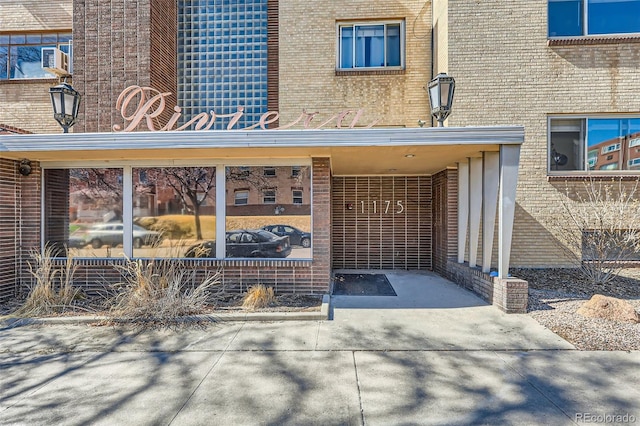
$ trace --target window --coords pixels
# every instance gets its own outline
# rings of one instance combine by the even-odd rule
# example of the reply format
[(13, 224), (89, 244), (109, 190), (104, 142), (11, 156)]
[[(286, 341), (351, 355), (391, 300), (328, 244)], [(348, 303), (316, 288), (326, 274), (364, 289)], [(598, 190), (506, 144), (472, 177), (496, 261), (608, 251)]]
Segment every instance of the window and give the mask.
[(274, 167), (264, 167), (263, 174), (266, 177), (276, 177), (276, 168)]
[[(77, 257), (96, 258), (112, 258), (125, 256), (140, 258), (209, 258), (223, 257), (311, 259), (311, 180), (310, 165), (302, 166), (300, 190), (308, 191), (306, 204), (294, 204), (288, 196), (291, 186), (278, 188), (276, 180), (263, 178), (264, 166), (247, 166), (245, 179), (236, 179), (230, 171), (236, 171), (238, 166), (225, 167), (225, 190), (216, 191), (216, 168), (203, 166), (153, 167), (123, 165), (106, 168), (49, 168), (44, 164), (43, 241), (54, 249), (54, 256), (66, 256), (69, 252)], [(225, 213), (224, 229), (216, 226), (216, 213), (222, 209)], [(298, 231), (277, 232), (282, 226)], [(275, 167), (281, 171), (290, 168), (288, 164)], [(226, 252), (219, 252), (226, 241)]]
[(303, 191), (301, 190), (292, 190), (293, 205), (294, 204), (303, 204)]
[[(291, 168), (291, 177), (296, 177), (300, 176), (301, 168), (300, 166), (294, 166), (292, 167)], [(640, 142), (640, 139), (637, 140)]]
[(590, 35), (617, 34), (640, 33), (640, 0), (548, 0), (548, 37), (570, 37)]
[(56, 76), (44, 70), (41, 65), (41, 52), (43, 47), (56, 47), (60, 49), (65, 53), (70, 54), (70, 49), (71, 33), (48, 33), (46, 34), (0, 34), (0, 80), (15, 79), (25, 79), (54, 78)]
[(550, 118), (549, 123), (549, 168), (551, 172), (560, 171), (615, 170), (630, 170), (634, 159), (640, 158), (640, 154), (635, 147), (639, 144), (640, 134), (640, 118)]
[(276, 191), (273, 189), (268, 189), (263, 192), (263, 203), (266, 204), (275, 204), (276, 202)]
[(376, 68), (400, 68), (404, 66), (404, 27), (403, 22), (369, 22), (342, 24), (338, 24), (338, 44), (339, 48), (337, 65), (340, 70)]
[[(227, 174), (226, 188), (229, 195), (226, 200), (226, 257), (231, 258), (275, 258), (308, 259), (312, 258), (311, 245), (311, 175), (309, 166), (300, 166), (279, 165), (275, 166), (249, 166), (247, 179), (239, 181), (229, 178), (234, 167), (227, 167)], [(300, 176), (296, 181), (296, 186), (292, 186), (288, 175), (293, 166), (300, 170)], [(275, 179), (265, 176), (265, 170), (275, 170), (281, 179)], [(242, 206), (237, 203), (239, 191), (246, 193)], [(282, 231), (284, 227), (300, 230), (295, 233)], [(302, 198), (303, 190), (309, 192), (306, 200)], [(292, 199), (290, 195), (294, 189), (298, 192)], [(230, 195), (236, 193), (236, 200)], [(244, 238), (252, 238), (251, 243)], [(249, 192), (255, 195), (248, 197)]]
[(235, 199), (234, 204), (237, 205), (248, 205), (249, 191), (245, 190), (238, 190), (236, 191), (235, 192)]

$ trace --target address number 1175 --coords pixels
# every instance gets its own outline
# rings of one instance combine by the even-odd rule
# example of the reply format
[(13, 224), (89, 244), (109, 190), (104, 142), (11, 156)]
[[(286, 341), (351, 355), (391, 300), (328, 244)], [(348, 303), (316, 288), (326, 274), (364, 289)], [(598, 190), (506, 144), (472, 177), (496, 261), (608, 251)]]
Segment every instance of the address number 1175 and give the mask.
[(399, 200), (394, 204), (389, 200), (383, 200), (379, 201), (375, 200), (368, 203), (364, 201), (360, 201), (360, 209), (362, 214), (375, 214), (379, 213), (388, 214), (400, 214), (404, 212), (404, 206), (403, 201)]

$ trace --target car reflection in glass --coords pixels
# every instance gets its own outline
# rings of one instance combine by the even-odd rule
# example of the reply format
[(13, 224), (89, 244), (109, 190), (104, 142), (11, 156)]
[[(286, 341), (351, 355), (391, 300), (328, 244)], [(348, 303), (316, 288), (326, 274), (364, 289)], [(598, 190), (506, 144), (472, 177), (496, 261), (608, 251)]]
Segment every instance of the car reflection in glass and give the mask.
[[(105, 245), (115, 247), (123, 243), (123, 223), (100, 223), (92, 226), (88, 231), (84, 237), (84, 245), (91, 245), (91, 248), (98, 249)], [(156, 247), (161, 243), (162, 239), (161, 233), (143, 228), (143, 227), (134, 224), (132, 229), (133, 233), (133, 248), (139, 248), (146, 246)], [(82, 244), (78, 236), (73, 235), (73, 241), (71, 237), (68, 245), (78, 247)]]
[[(240, 257), (283, 258), (289, 256), (292, 251), (288, 236), (279, 236), (264, 230), (237, 230), (226, 232), (226, 257)], [(215, 241), (206, 241), (190, 247), (185, 253), (185, 257), (192, 258), (215, 258)]]
[(289, 225), (283, 225), (280, 224), (276, 225), (268, 225), (261, 228), (275, 234), (279, 236), (288, 236), (292, 246), (301, 246), (308, 249), (311, 245), (311, 234)]

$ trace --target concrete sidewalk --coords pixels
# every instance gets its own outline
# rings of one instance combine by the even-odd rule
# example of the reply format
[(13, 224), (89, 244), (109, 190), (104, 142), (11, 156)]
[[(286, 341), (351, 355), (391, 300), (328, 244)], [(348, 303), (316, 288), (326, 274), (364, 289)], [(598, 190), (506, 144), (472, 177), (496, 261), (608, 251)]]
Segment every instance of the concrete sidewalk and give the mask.
[(245, 425), (262, 424), (371, 424), (571, 424), (600, 415), (622, 423), (625, 417), (640, 422), (640, 352), (581, 352), (525, 315), (507, 315), (447, 281), (431, 274), (392, 273), (387, 274), (399, 296), (391, 300), (358, 296), (333, 297), (332, 321), (220, 323), (201, 328), (136, 332), (125, 328), (97, 327), (86, 325), (42, 325), (0, 329), (0, 424), (100, 424)]

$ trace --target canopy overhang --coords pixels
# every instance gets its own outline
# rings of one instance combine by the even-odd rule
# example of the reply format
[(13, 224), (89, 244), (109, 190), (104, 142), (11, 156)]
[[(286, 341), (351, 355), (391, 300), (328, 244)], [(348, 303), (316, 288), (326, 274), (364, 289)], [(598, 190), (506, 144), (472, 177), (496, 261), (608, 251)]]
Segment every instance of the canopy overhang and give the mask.
[(330, 129), (314, 130), (190, 131), (42, 134), (0, 136), (0, 157), (12, 159), (28, 159), (41, 162), (80, 161), (165, 160), (191, 160), (330, 157), (333, 175), (430, 175), (467, 158), (481, 157), (483, 152), (498, 152), (501, 145), (520, 145), (524, 139), (523, 126), (493, 126), (488, 127), (440, 128)]

